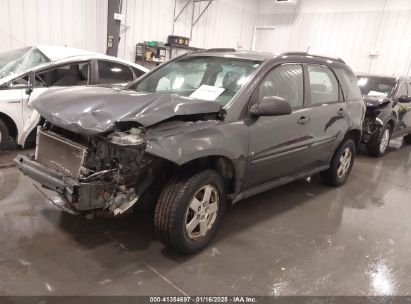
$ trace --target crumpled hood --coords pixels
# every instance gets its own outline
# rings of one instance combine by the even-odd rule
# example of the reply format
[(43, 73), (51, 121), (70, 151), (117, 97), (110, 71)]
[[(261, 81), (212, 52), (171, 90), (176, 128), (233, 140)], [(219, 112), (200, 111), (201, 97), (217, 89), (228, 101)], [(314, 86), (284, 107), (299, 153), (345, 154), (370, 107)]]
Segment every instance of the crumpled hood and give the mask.
[(386, 98), (387, 97), (375, 96), (365, 96), (364, 95), (363, 100), (367, 108), (374, 108), (385, 105), (389, 103), (390, 103), (390, 99)]
[(184, 115), (208, 113), (217, 113), (221, 111), (221, 106), (218, 102), (212, 101), (199, 100), (175, 95), (148, 93), (144, 93), (128, 90), (123, 90), (116, 88), (85, 86), (83, 87), (55, 88), (41, 95), (32, 103), (32, 107), (36, 109), (46, 120), (53, 124), (76, 133), (91, 136), (106, 132), (113, 128), (116, 122), (125, 121), (134, 121), (146, 127), (150, 126), (174, 116), (179, 115)]

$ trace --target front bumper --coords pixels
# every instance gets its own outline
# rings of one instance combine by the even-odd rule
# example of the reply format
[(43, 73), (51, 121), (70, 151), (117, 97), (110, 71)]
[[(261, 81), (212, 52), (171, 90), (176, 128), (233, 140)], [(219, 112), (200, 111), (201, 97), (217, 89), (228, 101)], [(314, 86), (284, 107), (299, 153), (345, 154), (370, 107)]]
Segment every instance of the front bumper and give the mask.
[(90, 210), (103, 208), (105, 205), (104, 194), (105, 196), (105, 186), (100, 182), (96, 182), (84, 183), (55, 171), (48, 168), (36, 162), (32, 156), (18, 155), (14, 160), (19, 170), (24, 174), (41, 184), (42, 186), (59, 194), (65, 203), (65, 207), (75, 212), (87, 211)]

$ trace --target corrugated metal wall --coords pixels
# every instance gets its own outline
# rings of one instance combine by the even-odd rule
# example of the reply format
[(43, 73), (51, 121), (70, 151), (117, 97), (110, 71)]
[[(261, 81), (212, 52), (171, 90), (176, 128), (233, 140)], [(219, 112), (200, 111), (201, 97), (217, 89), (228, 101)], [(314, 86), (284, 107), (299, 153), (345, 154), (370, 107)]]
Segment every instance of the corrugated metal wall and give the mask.
[[(306, 51), (309, 47), (309, 52), (341, 57), (356, 71), (385, 74), (410, 74), (411, 54), (411, 9), (396, 10), (373, 10), (370, 5), (370, 10), (355, 11), (355, 8), (351, 7), (351, 11), (329, 12), (305, 12), (281, 14), (261, 14), (258, 21), (258, 25), (271, 25), (276, 27), (276, 37), (278, 37), (278, 43), (272, 47), (273, 52), (279, 49), (283, 51)], [(375, 57), (370, 56), (370, 50), (377, 50), (379, 55)]]
[[(270, 37), (276, 41), (271, 50), (277, 52), (290, 50), (297, 51), (305, 51), (309, 46), (312, 53), (320, 53), (343, 57), (356, 71), (390, 74), (409, 74), (411, 63), (411, 0), (364, 0), (360, 3), (353, 0), (346, 1), (300, 0), (296, 10), (290, 7), (280, 13), (279, 6), (274, 6), (272, 0), (216, 0), (210, 7), (193, 30), (192, 46), (207, 48), (214, 47), (232, 47), (236, 48), (240, 45), (245, 49), (251, 49), (254, 25), (276, 26), (274, 32), (270, 32)], [(65, 45), (105, 53), (106, 39), (107, 0), (0, 0), (0, 51), (32, 44), (50, 44)], [(123, 11), (126, 17), (121, 29), (122, 35), (119, 51), (119, 57), (134, 60), (135, 44), (145, 40), (166, 41), (168, 35), (172, 33), (173, 21), (174, 0), (123, 0)], [(190, 5), (181, 16), (174, 29), (176, 35), (189, 36), (192, 10)], [(258, 39), (262, 49), (268, 50), (267, 39)], [(181, 9), (187, 0), (177, 0), (177, 12)], [(380, 54), (374, 58), (369, 56), (370, 50), (377, 50)], [(199, 14), (201, 7), (196, 5), (195, 17)]]
[(107, 0), (0, 0), (0, 51), (35, 44), (66, 45), (72, 47), (101, 52), (105, 52), (107, 25)]
[[(237, 48), (239, 42), (244, 49), (250, 49), (253, 35), (253, 29), (258, 17), (257, 8), (257, 2), (251, 2), (248, 0), (238, 0), (234, 1), (218, 0), (212, 3), (193, 30), (192, 42), (189, 45), (202, 48), (223, 47), (232, 47)], [(131, 60), (134, 58), (135, 45), (140, 42), (148, 40), (166, 41), (168, 36), (172, 33), (173, 23), (174, 0), (124, 0), (123, 5), (123, 12), (126, 16), (125, 24), (122, 27), (122, 39), (120, 45), (119, 56)], [(189, 37), (191, 28), (192, 7), (190, 4), (180, 17), (174, 28), (174, 34)], [(196, 17), (200, 14), (201, 8), (207, 4), (205, 2), (200, 5), (196, 3), (196, 10), (194, 13)], [(177, 0), (177, 12), (181, 10), (186, 0)]]

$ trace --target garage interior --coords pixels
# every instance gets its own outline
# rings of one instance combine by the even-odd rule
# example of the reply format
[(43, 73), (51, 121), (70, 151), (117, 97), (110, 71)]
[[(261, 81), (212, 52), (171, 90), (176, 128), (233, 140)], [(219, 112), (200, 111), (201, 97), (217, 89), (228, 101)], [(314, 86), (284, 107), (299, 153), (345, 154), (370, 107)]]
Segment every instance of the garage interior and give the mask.
[[(361, 146), (349, 179), (340, 189), (323, 186), (316, 175), (265, 192), (236, 203), (228, 209), (218, 233), (209, 246), (199, 253), (183, 257), (165, 248), (155, 235), (152, 218), (147, 210), (115, 218), (89, 218), (69, 215), (48, 202), (52, 192), (45, 190), (15, 168), (13, 160), (18, 153), (33, 153), (34, 149), (0, 151), (0, 296), (99, 295), (177, 295), (328, 296), (406, 296), (411, 294), (411, 224), (406, 213), (411, 210), (411, 147), (398, 138), (390, 142), (386, 155), (380, 158), (370, 157)], [(411, 75), (411, 2), (407, 0), (287, 0), (59, 0), (0, 0), (0, 52), (33, 45), (55, 45), (72, 47), (115, 56), (144, 66), (150, 69), (182, 52), (213, 48), (230, 48), (279, 54), (288, 50), (340, 57), (356, 72), (389, 75)], [(166, 38), (171, 35), (189, 38), (189, 46), (175, 46), (174, 54)], [(139, 46), (159, 49), (158, 57), (139, 57)]]

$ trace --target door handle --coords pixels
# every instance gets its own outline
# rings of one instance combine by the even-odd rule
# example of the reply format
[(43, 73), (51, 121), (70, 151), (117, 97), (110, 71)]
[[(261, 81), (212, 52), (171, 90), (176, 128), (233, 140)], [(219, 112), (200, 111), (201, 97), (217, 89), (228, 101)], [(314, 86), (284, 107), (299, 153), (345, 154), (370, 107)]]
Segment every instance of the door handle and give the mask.
[(342, 108), (340, 108), (337, 113), (339, 116), (344, 117), (345, 117), (346, 113), (345, 112)]
[(310, 118), (305, 116), (300, 117), (297, 121), (298, 123), (302, 125), (306, 123), (310, 120)]

